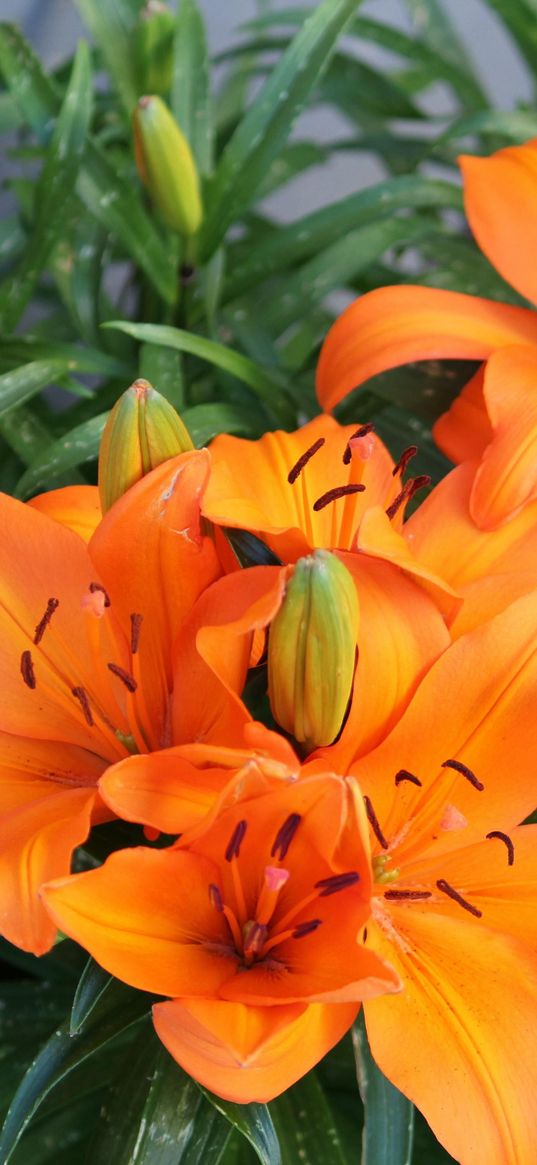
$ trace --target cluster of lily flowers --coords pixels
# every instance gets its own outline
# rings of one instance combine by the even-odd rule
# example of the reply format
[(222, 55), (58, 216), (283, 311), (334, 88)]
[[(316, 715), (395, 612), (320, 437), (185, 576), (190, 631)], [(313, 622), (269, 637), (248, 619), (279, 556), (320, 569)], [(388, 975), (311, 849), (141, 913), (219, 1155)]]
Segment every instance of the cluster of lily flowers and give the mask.
[[(437, 290), (402, 285), (367, 294), (343, 314), (327, 336), (318, 367), (318, 396), (326, 411), (370, 375), (412, 359), (448, 356), (483, 360), (480, 370), (436, 427), (437, 441), (458, 465), (407, 519), (406, 504), (428, 480), (409, 476), (414, 446), (394, 461), (370, 424), (341, 426), (327, 412), (292, 433), (274, 432), (252, 442), (222, 434), (207, 448), (154, 459), (126, 438), (126, 408), (137, 432), (156, 395), (141, 382), (116, 407), (101, 452), (101, 486), (58, 489), (25, 503), (0, 497), (0, 665), (4, 697), (0, 709), (0, 922), (9, 941), (40, 956), (51, 948), (59, 927), (118, 979), (162, 998), (153, 1009), (156, 1032), (173, 1057), (204, 1086), (233, 1101), (271, 1100), (306, 1072), (349, 1030), (363, 1004), (371, 1051), (385, 1075), (420, 1107), (442, 1144), (463, 1165), (521, 1165), (537, 1155), (531, 1036), (537, 1025), (537, 861), (534, 825), (521, 823), (535, 810), (537, 742), (537, 317), (534, 310)], [(467, 215), (481, 249), (520, 295), (537, 303), (537, 141), (483, 158), (462, 159)], [(100, 866), (69, 872), (92, 828), (117, 819), (141, 826), (143, 843), (113, 852)], [(259, 564), (244, 566), (244, 546), (257, 548)], [(263, 724), (249, 709), (264, 707)]]

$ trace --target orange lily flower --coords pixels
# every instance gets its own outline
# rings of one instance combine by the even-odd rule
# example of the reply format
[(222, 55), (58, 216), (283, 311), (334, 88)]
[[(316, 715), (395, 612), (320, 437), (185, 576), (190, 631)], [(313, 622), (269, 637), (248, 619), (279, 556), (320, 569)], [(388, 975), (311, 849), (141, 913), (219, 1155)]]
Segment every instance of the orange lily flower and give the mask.
[[(370, 426), (340, 426), (332, 417), (320, 416), (294, 433), (272, 432), (255, 442), (221, 435), (211, 445), (212, 472), (202, 504), (203, 514), (215, 524), (249, 530), (263, 540), (285, 563), (292, 564), (315, 548), (332, 548), (353, 576), (361, 609), (358, 636), (359, 662), (350, 712), (343, 733), (350, 760), (358, 746), (364, 751), (374, 746), (400, 714), (421, 676), (450, 641), (443, 615), (458, 604), (452, 589), (415, 557), (400, 531), (405, 504), (414, 490), (412, 479), (405, 485), (401, 479), (414, 449), (407, 450), (397, 466)], [(250, 570), (234, 574), (234, 594), (248, 596)], [(279, 576), (283, 590), (291, 568), (265, 567)]]
[(226, 1098), (241, 1102), (269, 1100), (294, 1082), (336, 1043), (353, 1022), (361, 1000), (399, 989), (397, 975), (357, 940), (369, 916), (371, 870), (364, 805), (354, 782), (329, 774), (296, 780), (296, 760), (289, 769), (281, 760), (266, 762), (250, 754), (209, 812), (169, 850), (133, 849), (115, 853), (100, 869), (56, 882), (43, 890), (47, 906), (62, 929), (84, 945), (108, 971), (136, 987), (172, 997), (153, 1008), (157, 1034), (177, 1061), (203, 1084)]
[[(443, 357), (484, 360), (488, 363), (469, 383), (451, 408), (436, 424), (433, 432), (440, 447), (456, 462), (485, 455), (476, 473), (471, 502), (472, 519), (484, 529), (494, 528), (537, 495), (537, 459), (535, 451), (537, 384), (536, 360), (537, 318), (535, 311), (464, 294), (415, 286), (401, 286), (376, 289), (350, 306), (334, 324), (323, 346), (318, 367), (318, 395), (323, 408), (332, 409), (347, 393), (376, 374), (409, 361)], [(484, 254), (516, 291), (536, 305), (537, 289), (531, 240), (537, 236), (537, 138), (524, 145), (500, 150), (489, 158), (461, 156), (467, 219)]]
[[(207, 453), (188, 453), (161, 466), (120, 499), (99, 524), (88, 546), (67, 525), (83, 511), (88, 492), (70, 494), (63, 506), (58, 496), (42, 506), (29, 506), (0, 495), (1, 546), (0, 673), (4, 697), (0, 711), (0, 913), (2, 932), (14, 943), (37, 954), (49, 949), (55, 931), (36, 896), (41, 882), (68, 872), (72, 850), (86, 838), (90, 826), (112, 816), (98, 794), (97, 781), (107, 766), (135, 752), (158, 748), (172, 742), (174, 648), (195, 600), (221, 572), (212, 541), (200, 531), (199, 498), (210, 470)], [(183, 682), (181, 716), (186, 719), (192, 706), (210, 734), (212, 712)], [(248, 714), (234, 704), (228, 715), (229, 729), (242, 725)]]
[(398, 970), (404, 990), (389, 1000), (366, 1002), (365, 1017), (373, 1055), (388, 1078), (420, 1107), (439, 1140), (461, 1165), (517, 1165), (535, 1160), (537, 1148), (533, 1078), (533, 1033), (537, 1020), (537, 869), (536, 826), (519, 826), (535, 805), (537, 650), (537, 605), (534, 594), (519, 600), (489, 623), (461, 637), (432, 667), (397, 726), (381, 745), (349, 768), (364, 793), (370, 823), (376, 883), (366, 945)]

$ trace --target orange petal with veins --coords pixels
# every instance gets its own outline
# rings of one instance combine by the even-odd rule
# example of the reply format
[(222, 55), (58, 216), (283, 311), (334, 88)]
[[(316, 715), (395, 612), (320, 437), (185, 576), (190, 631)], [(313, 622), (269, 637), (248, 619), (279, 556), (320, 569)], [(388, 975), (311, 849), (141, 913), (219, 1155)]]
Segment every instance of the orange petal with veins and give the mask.
[(323, 408), (330, 410), (352, 390), (379, 373), (411, 361), (447, 358), (485, 360), (496, 348), (516, 344), (537, 344), (537, 316), (532, 311), (460, 293), (409, 285), (376, 289), (351, 304), (330, 329), (321, 351), (317, 372), (317, 396)]
[(240, 1103), (267, 1102), (284, 1091), (318, 1062), (341, 1038), (353, 1023), (359, 1008), (355, 1003), (295, 1005), (264, 1007), (251, 1007), (238, 1003), (216, 1000), (181, 999), (155, 1005), (153, 1012), (155, 1028), (160, 1039), (177, 1062), (201, 1084), (225, 1099)]
[(503, 149), (486, 158), (462, 155), (458, 160), (463, 175), (465, 211), (473, 233), (482, 251), (507, 282), (533, 303), (537, 303), (537, 277), (533, 258), (537, 250), (537, 138), (523, 144)]

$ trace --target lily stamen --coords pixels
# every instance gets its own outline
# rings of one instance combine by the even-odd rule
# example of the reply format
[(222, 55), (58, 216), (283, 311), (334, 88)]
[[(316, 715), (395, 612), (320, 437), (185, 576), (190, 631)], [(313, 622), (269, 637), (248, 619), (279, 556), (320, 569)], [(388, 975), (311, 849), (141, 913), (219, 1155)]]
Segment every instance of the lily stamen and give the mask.
[(138, 650), (141, 625), (143, 621), (143, 615), (138, 613), (133, 613), (130, 615), (131, 629), (131, 654), (135, 655)]
[(391, 889), (384, 892), (384, 898), (389, 900), (398, 901), (402, 901), (406, 900), (411, 901), (416, 901), (428, 899), (432, 897), (432, 893), (430, 891), (426, 891), (397, 889)]
[(466, 765), (459, 761), (454, 759), (449, 759), (441, 763), (441, 768), (451, 768), (462, 775), (479, 791), (483, 791), (485, 787), (484, 785)]
[(409, 445), (402, 453), (398, 461), (392, 471), (392, 476), (395, 477), (398, 475), (403, 476), (409, 463), (418, 453), (418, 447), (415, 445)]
[(320, 880), (314, 884), (314, 888), (321, 890), (319, 897), (326, 897), (343, 890), (357, 883), (360, 879), (359, 873), (354, 871), (331, 876)]
[(401, 769), (396, 773), (394, 778), (396, 786), (406, 781), (412, 783), (417, 786), (422, 787), (422, 782), (416, 775), (405, 769)]
[(330, 503), (343, 497), (365, 491), (366, 486), (361, 483), (348, 483), (350, 484), (335, 487), (319, 497), (313, 504), (313, 511), (318, 512), (324, 508)]
[(508, 857), (508, 865), (511, 866), (514, 864), (515, 852), (514, 844), (511, 838), (505, 832), (494, 830), (486, 834), (486, 839), (497, 839), (502, 841), (506, 846)]
[(89, 591), (93, 594), (98, 592), (102, 594), (104, 599), (104, 607), (108, 609), (111, 605), (111, 601), (108, 593), (105, 587), (99, 582), (94, 581), (89, 584)]
[(290, 874), (287, 869), (267, 866), (264, 872), (264, 883), (259, 896), (255, 913), (256, 919), (259, 923), (266, 924), (270, 921), (276, 907), (280, 892), (283, 887), (288, 881)]
[(368, 820), (375, 835), (379, 843), (383, 849), (388, 849), (388, 843), (384, 835), (370, 799), (367, 795), (364, 795), (364, 803)]
[(352, 441), (366, 436), (374, 430), (374, 424), (370, 422), (363, 425), (355, 431), (349, 439), (342, 457), (343, 465), (349, 465), (352, 459)]
[(455, 889), (443, 879), (436, 880), (436, 887), (463, 908), (473, 915), (478, 918), (482, 918), (482, 911), (469, 902)]
[(24, 650), (21, 656), (20, 668), (23, 680), (28, 687), (33, 690), (36, 688), (36, 680), (34, 666), (30, 650)]
[(138, 687), (137, 682), (133, 676), (125, 669), (116, 663), (108, 662), (106, 665), (109, 671), (118, 678), (120, 679), (130, 693), (134, 693)]
[(301, 815), (292, 812), (281, 827), (277, 834), (271, 850), (271, 857), (277, 857), (281, 862), (285, 859), (290, 845), (294, 837), (301, 820)]
[(45, 631), (48, 626), (55, 611), (59, 605), (59, 600), (53, 597), (48, 600), (47, 607), (44, 614), (35, 629), (34, 637), (33, 641), (36, 646), (40, 643)]
[(70, 690), (72, 694), (79, 701), (84, 717), (89, 727), (94, 727), (94, 720), (87, 692), (82, 686), (76, 686)]
[(287, 480), (289, 484), (294, 484), (309, 461), (320, 449), (325, 443), (325, 437), (320, 437), (304, 452), (289, 472)]

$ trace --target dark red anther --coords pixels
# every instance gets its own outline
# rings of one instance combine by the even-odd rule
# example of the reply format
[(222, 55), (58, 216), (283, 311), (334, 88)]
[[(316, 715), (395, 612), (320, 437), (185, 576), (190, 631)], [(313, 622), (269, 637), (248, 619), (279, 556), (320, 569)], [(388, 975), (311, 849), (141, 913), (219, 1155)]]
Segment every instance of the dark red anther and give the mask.
[(409, 463), (418, 453), (418, 449), (416, 445), (409, 445), (402, 453), (398, 461), (392, 471), (392, 476), (397, 476), (398, 474), (402, 477), (404, 474)]
[(43, 616), (35, 629), (34, 637), (33, 641), (36, 646), (40, 643), (45, 631), (48, 626), (55, 611), (59, 605), (59, 600), (53, 597), (48, 599), (47, 607)]
[(119, 665), (111, 662), (106, 664), (110, 671), (121, 680), (130, 693), (134, 693), (137, 689), (137, 682), (132, 675)]
[(364, 803), (368, 820), (375, 835), (379, 843), (383, 849), (388, 849), (388, 843), (384, 835), (370, 799), (367, 795), (364, 795)]
[(219, 913), (223, 913), (223, 902), (221, 892), (219, 888), (216, 884), (212, 883), (208, 886), (210, 902)]
[(409, 782), (417, 786), (422, 787), (422, 782), (416, 775), (405, 769), (400, 769), (395, 775), (395, 785), (397, 786), (403, 782)]
[(464, 776), (478, 791), (483, 791), (485, 787), (484, 785), (466, 765), (459, 761), (454, 759), (449, 759), (441, 763), (441, 767), (452, 769)]
[(297, 813), (292, 813), (287, 818), (279, 830), (277, 834), (271, 850), (271, 857), (277, 857), (281, 862), (286, 857), (289, 847), (294, 837), (301, 820), (301, 815)]
[(331, 876), (320, 880), (314, 884), (314, 889), (321, 889), (320, 897), (326, 897), (343, 890), (353, 885), (357, 884), (360, 879), (360, 874), (354, 870), (349, 872)]
[(141, 625), (143, 621), (143, 615), (138, 613), (133, 613), (130, 615), (131, 629), (131, 651), (132, 655), (136, 654), (138, 650)]
[(292, 937), (296, 939), (304, 937), (315, 931), (322, 923), (322, 919), (313, 919), (308, 921), (298, 924), (292, 934)]
[(427, 891), (411, 890), (404, 890), (393, 889), (385, 891), (384, 896), (386, 899), (394, 901), (415, 901), (426, 900), (432, 896), (431, 892)]
[(436, 883), (436, 887), (463, 908), (473, 915), (478, 918), (482, 917), (482, 912), (476, 907), (460, 895), (459, 892), (443, 879), (439, 879)]
[(87, 693), (85, 689), (81, 686), (77, 686), (71, 690), (72, 694), (80, 702), (81, 708), (87, 723), (92, 728), (94, 724), (94, 721)]
[(361, 483), (351, 483), (333, 488), (322, 495), (314, 502), (313, 509), (316, 513), (325, 508), (325, 506), (338, 499), (345, 496), (363, 492), (366, 487)]
[(515, 853), (514, 844), (511, 838), (505, 832), (493, 830), (486, 835), (486, 839), (497, 839), (502, 841), (506, 846), (508, 858), (508, 865), (511, 866), (514, 864)]
[(104, 604), (105, 608), (109, 608), (111, 605), (111, 601), (107, 591), (103, 585), (97, 582), (91, 582), (89, 585), (89, 589), (91, 593), (100, 592), (104, 595)]
[(300, 474), (310, 460), (320, 449), (325, 443), (325, 438), (320, 436), (302, 455), (288, 473), (288, 483), (293, 484), (298, 478)]
[(385, 511), (389, 519), (393, 519), (403, 504), (409, 501), (420, 489), (425, 488), (431, 484), (431, 478), (429, 475), (420, 475), (415, 478), (408, 480), (403, 487), (400, 492)]
[(240, 820), (235, 827), (225, 852), (225, 858), (229, 863), (234, 857), (238, 858), (240, 853), (240, 847), (244, 838), (247, 828), (247, 820)]
[(24, 683), (32, 690), (36, 688), (36, 680), (33, 662), (30, 650), (24, 650), (21, 656), (20, 669)]
[(349, 439), (342, 457), (344, 466), (350, 464), (352, 457), (352, 441), (364, 437), (374, 430), (374, 424), (370, 422), (363, 425), (355, 431)]

